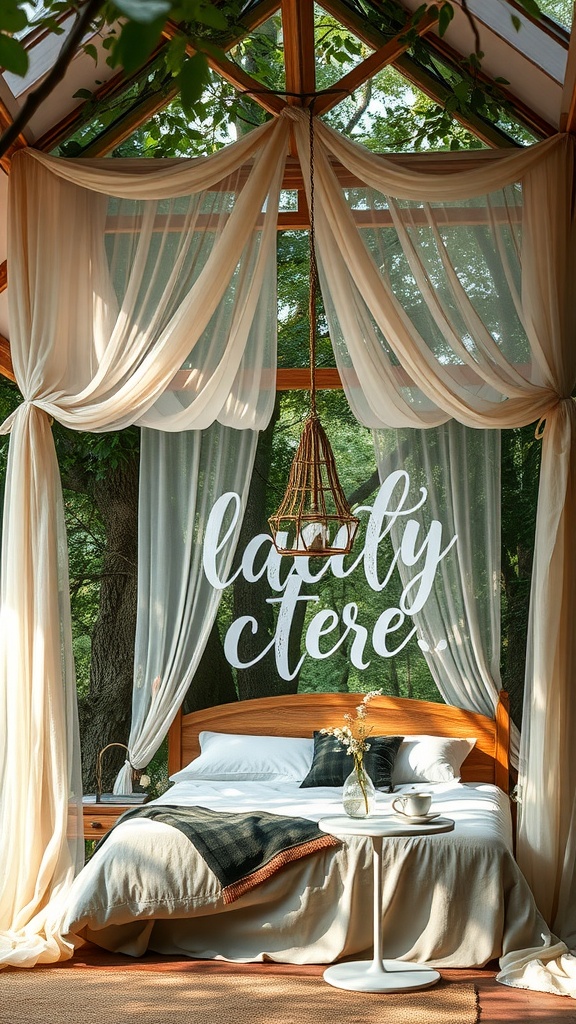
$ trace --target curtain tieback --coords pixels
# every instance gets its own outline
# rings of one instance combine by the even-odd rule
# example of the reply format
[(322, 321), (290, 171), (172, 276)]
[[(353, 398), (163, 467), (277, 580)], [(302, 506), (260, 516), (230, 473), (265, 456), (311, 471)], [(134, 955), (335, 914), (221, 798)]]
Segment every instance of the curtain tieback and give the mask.
[[(30, 399), (24, 399), (10, 415), (0, 424), (0, 436), (8, 434), (11, 432), (15, 419), (22, 411), (34, 406), (38, 411), (43, 411), (42, 406)], [(50, 427), (54, 422), (54, 417), (46, 412)]]
[[(542, 440), (545, 432), (546, 422), (546, 416), (542, 416), (539, 420), (536, 426), (534, 435), (536, 440)], [(560, 398), (559, 401), (576, 402), (576, 395), (569, 395), (562, 398)]]

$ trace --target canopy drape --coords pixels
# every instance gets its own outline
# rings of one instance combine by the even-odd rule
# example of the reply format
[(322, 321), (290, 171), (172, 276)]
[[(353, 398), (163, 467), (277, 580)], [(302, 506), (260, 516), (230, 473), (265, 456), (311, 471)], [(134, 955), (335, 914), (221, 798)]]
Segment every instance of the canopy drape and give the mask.
[[(573, 889), (576, 845), (576, 703), (571, 698), (575, 648), (576, 592), (575, 550), (569, 525), (576, 515), (575, 437), (576, 321), (573, 288), (576, 272), (576, 236), (574, 226), (574, 138), (566, 135), (457, 173), (429, 173), (401, 169), (317, 122), (315, 138), (316, 243), (323, 295), (336, 343), (337, 361), (351, 405), (360, 421), (369, 427), (434, 426), (452, 417), (467, 426), (505, 429), (545, 418), (536, 536), (520, 763), (520, 799), (517, 856), (545, 919), (571, 944), (576, 943), (576, 903), (567, 906), (562, 898)], [(394, 229), (396, 256), (379, 262), (378, 251), (359, 229), (333, 168), (336, 159), (354, 176), (360, 190), (375, 190), (380, 217), (385, 213)], [(460, 266), (461, 246), (450, 239), (461, 206), (461, 222), (483, 223), (489, 252), (476, 271), (488, 289), (495, 284), (500, 304), (508, 289), (507, 307), (516, 314), (496, 325), (488, 322), (467, 260)], [(309, 182), (309, 124), (305, 112), (293, 111), (299, 158)], [(401, 304), (401, 284), (409, 272), (426, 308), (422, 316)]]
[(275, 398), (275, 246), (279, 193), (288, 142), (288, 123), (284, 120), (257, 129), (236, 145), (201, 161), (130, 162), (117, 171), (111, 161), (67, 162), (27, 150), (11, 167), (9, 220), (11, 349), (16, 380), (25, 400), (3, 428), (12, 428), (5, 494), (0, 627), (0, 718), (1, 756), (0, 833), (12, 839), (0, 845), (0, 962), (25, 966), (56, 960), (66, 953), (56, 927), (58, 900), (82, 862), (81, 784), (62, 495), (49, 417), (76, 430), (110, 431), (136, 422), (169, 430), (203, 429), (215, 421), (250, 432), (265, 426)]
[[(169, 430), (202, 429), (217, 420), (225, 426), (257, 431), (270, 413), (276, 368), (266, 334), (273, 318), (266, 303), (282, 172), (292, 127), (306, 182), (309, 178), (308, 116), (293, 107), (236, 145), (202, 161), (187, 162), (60, 161), (28, 150), (16, 154), (11, 168), (9, 233), (11, 345), (15, 374), (25, 400), (13, 418), (5, 502), (0, 627), (0, 733), (3, 742), (0, 828), (16, 840), (1, 847), (0, 868), (7, 883), (0, 897), (1, 962), (33, 963), (63, 954), (44, 922), (33, 933), (40, 936), (33, 951), (24, 929), (43, 913), (75, 868), (62, 811), (70, 793), (79, 795), (62, 518), (49, 416), (74, 429), (103, 431), (137, 423)], [(315, 143), (316, 241), (322, 287), (346, 394), (359, 420), (371, 428), (440, 425), (452, 417), (467, 426), (503, 429), (545, 418), (521, 762), (522, 797), (517, 851), (542, 913), (568, 937), (576, 934), (576, 906), (561, 903), (572, 892), (576, 838), (576, 706), (570, 699), (574, 657), (576, 566), (570, 525), (576, 512), (574, 451), (576, 352), (571, 286), (575, 269), (573, 209), (574, 141), (565, 135), (515, 153), (449, 163), (449, 172), (412, 170), (371, 154), (317, 122)], [(466, 270), (472, 245), (483, 260), (480, 278), (506, 313), (497, 324)], [(334, 172), (333, 159), (341, 161), (360, 191), (350, 204)], [(358, 229), (369, 189), (378, 197), (370, 238)], [(28, 750), (43, 784), (35, 787), (22, 771), (14, 749)], [(467, 232), (464, 263), (460, 263), (461, 243), (449, 239), (457, 219), (483, 229)], [(393, 256), (380, 249), (379, 226), (384, 215), (395, 234)], [(191, 198), (201, 191), (213, 193), (211, 209)], [(55, 753), (51, 737), (65, 734), (69, 742)], [(403, 280), (415, 296), (411, 307), (404, 302)], [(209, 248), (199, 243), (200, 228), (211, 237)], [(154, 252), (168, 260), (160, 271)]]

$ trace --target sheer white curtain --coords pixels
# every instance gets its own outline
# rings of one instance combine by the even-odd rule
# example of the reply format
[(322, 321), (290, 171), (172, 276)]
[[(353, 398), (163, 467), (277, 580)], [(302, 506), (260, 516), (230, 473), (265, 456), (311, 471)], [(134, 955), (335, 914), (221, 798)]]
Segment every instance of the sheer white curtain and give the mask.
[(58, 903), (80, 862), (80, 780), (62, 502), (49, 417), (74, 429), (108, 431), (136, 422), (171, 430), (204, 428), (215, 421), (250, 432), (264, 426), (274, 401), (275, 381), (275, 310), (275, 261), (278, 200), (289, 135), (289, 121), (280, 117), (212, 157), (196, 161), (63, 161), (27, 149), (12, 164), (9, 200), (10, 330), (13, 367), (24, 401), (3, 430), (12, 429), (4, 511), (0, 633), (0, 731), (2, 750), (0, 789), (0, 833), (13, 839), (0, 845), (0, 963), (26, 966), (67, 956), (56, 927)]
[[(447, 704), (464, 707), (489, 716), (493, 715), (501, 687), (500, 668), (501, 639), (500, 614), (501, 531), (500, 526), (500, 431), (471, 430), (454, 421), (435, 428), (374, 431), (377, 462), (381, 481), (398, 469), (408, 473), (411, 489), (408, 504), (416, 510), (410, 516), (419, 526), (419, 543), (423, 543), (434, 520), (441, 531), (440, 550), (450, 549), (440, 562), (438, 581), (422, 608), (413, 615), (418, 629), (418, 641), (440, 694)], [(404, 585), (415, 578), (416, 570), (400, 559), (398, 564)], [(517, 765), (520, 733), (512, 724), (512, 755)], [(394, 525), (391, 534), (394, 544), (399, 543)]]
[[(576, 618), (576, 559), (570, 524), (576, 515), (575, 410), (572, 395), (576, 385), (576, 308), (573, 301), (576, 254), (573, 202), (575, 140), (565, 135), (501, 158), (446, 163), (447, 170), (402, 167), (353, 144), (318, 121), (315, 136), (316, 234), (323, 294), (336, 343), (338, 364), (349, 400), (359, 419), (369, 427), (438, 425), (452, 417), (472, 427), (507, 428), (545, 417), (522, 740), (518, 857), (545, 918), (571, 942), (576, 934), (576, 903), (561, 907), (561, 897), (573, 891), (576, 847), (576, 763), (573, 753), (576, 730), (576, 704), (571, 698), (574, 669), (574, 622)], [(331, 157), (342, 163), (364, 193), (377, 192), (380, 224), (386, 218), (395, 233), (396, 256), (384, 260), (358, 225), (365, 197), (354, 212), (338, 182)], [(300, 161), (309, 170), (308, 117), (302, 111), (292, 111)], [(495, 325), (486, 309), (483, 293), (495, 290), (499, 308), (505, 301), (511, 318)], [(471, 263), (470, 246), (480, 224), (489, 256)], [(421, 292), (414, 309), (404, 308), (402, 282), (407, 280)]]
[[(240, 431), (216, 423), (205, 431), (189, 431), (169, 434), (152, 430), (142, 430), (140, 470), (138, 582), (138, 605), (132, 723), (129, 741), (129, 761), (115, 783), (114, 792), (131, 791), (131, 766), (145, 768), (159, 747), (190, 686), (215, 619), (222, 592), (213, 587), (203, 570), (203, 552), (206, 539), (214, 551), (220, 579), (228, 576), (242, 522), (254, 461), (258, 433), (250, 430)], [(222, 497), (231, 494), (228, 520), (222, 525), (228, 540), (223, 551), (217, 551), (223, 538), (207, 538), (206, 529), (211, 508)]]

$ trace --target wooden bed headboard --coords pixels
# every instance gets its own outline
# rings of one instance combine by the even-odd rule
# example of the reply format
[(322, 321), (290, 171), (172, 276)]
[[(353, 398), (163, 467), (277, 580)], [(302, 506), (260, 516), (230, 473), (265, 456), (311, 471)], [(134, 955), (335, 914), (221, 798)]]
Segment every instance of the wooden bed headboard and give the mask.
[[(342, 716), (347, 712), (353, 713), (363, 695), (356, 693), (301, 693), (247, 700), (212, 707), (186, 715), (179, 711), (169, 731), (168, 767), (170, 776), (200, 754), (199, 733), (203, 731), (257, 735), (312, 737), (314, 730), (343, 724)], [(476, 744), (462, 766), (462, 781), (494, 783), (508, 795), (510, 788), (509, 753), (510, 724), (508, 694), (502, 690), (494, 719), (481, 714), (441, 704), (410, 699), (384, 696), (373, 699), (369, 706), (369, 724), (373, 726), (374, 735), (413, 735), (420, 734), (454, 737), (476, 737)]]

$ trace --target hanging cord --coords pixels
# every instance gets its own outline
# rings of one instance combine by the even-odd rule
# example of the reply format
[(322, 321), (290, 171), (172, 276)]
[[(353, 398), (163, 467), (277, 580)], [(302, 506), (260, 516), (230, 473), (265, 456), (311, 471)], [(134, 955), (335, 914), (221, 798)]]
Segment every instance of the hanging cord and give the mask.
[(316, 351), (316, 315), (318, 274), (316, 258), (314, 211), (315, 204), (314, 185), (314, 135), (313, 102), (309, 107), (309, 167), (310, 183), (309, 216), (310, 221), (309, 232), (309, 350), (310, 372), (310, 405), (311, 415), (316, 415), (316, 384), (315, 373)]

